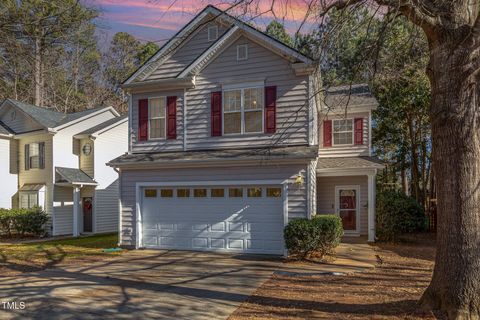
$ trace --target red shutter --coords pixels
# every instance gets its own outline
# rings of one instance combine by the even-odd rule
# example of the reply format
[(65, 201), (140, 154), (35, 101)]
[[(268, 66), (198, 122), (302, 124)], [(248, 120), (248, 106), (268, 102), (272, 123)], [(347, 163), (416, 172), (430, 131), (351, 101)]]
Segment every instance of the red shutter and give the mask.
[(332, 145), (332, 120), (324, 120), (323, 123), (323, 146), (326, 147), (331, 147)]
[(177, 136), (176, 123), (177, 97), (175, 96), (171, 96), (167, 97), (167, 139), (176, 139)]
[(140, 99), (138, 102), (138, 117), (139, 121), (138, 128), (138, 141), (144, 141), (148, 140), (148, 99)]
[(222, 93), (223, 92), (220, 91), (216, 92), (211, 92), (211, 136), (221, 136), (222, 134)]
[(363, 143), (363, 118), (355, 118), (354, 121), (354, 144), (357, 145), (362, 145)]
[(276, 86), (269, 86), (265, 88), (265, 133), (276, 133), (276, 101), (277, 97), (276, 90)]

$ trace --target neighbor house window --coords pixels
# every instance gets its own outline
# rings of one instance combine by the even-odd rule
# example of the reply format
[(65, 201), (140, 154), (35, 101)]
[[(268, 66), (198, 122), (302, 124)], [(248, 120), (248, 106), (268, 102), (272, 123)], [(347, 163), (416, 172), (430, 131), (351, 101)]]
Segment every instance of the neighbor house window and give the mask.
[(349, 145), (353, 144), (353, 120), (351, 119), (344, 119), (342, 120), (333, 120), (333, 145)]
[(247, 44), (243, 44), (241, 45), (237, 45), (237, 60), (239, 61), (243, 60), (247, 60), (248, 58), (248, 46)]
[(218, 37), (218, 28), (215, 24), (214, 26), (209, 26), (207, 30), (208, 30), (208, 41), (213, 41), (217, 39)]
[(254, 88), (249, 88), (224, 91), (223, 126), (224, 130), (224, 134), (233, 134), (256, 133), (263, 132), (263, 121), (264, 99), (264, 87), (256, 87)]
[(19, 196), (20, 204), (20, 208), (25, 209), (30, 209), (38, 206), (38, 192), (20, 192)]
[(161, 139), (165, 138), (166, 132), (165, 118), (166, 106), (166, 97), (159, 97), (157, 98), (150, 98), (148, 103), (149, 103), (148, 107), (149, 111), (149, 139)]
[(29, 167), (32, 169), (36, 168), (40, 168), (40, 150), (39, 143), (33, 143), (29, 144)]

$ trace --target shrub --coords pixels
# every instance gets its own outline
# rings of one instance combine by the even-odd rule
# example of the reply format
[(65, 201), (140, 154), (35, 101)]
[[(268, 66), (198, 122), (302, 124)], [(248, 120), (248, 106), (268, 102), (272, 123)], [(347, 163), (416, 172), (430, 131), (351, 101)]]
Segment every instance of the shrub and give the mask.
[(338, 246), (343, 235), (343, 231), (341, 219), (335, 215), (318, 215), (311, 219), (295, 219), (289, 222), (284, 231), (284, 237), (286, 246), (290, 254), (304, 258), (309, 256), (313, 253), (317, 253), (322, 257), (326, 254), (333, 252), (334, 248)]
[(0, 229), (1, 233), (5, 234), (10, 237), (15, 233), (23, 236), (26, 234), (40, 235), (44, 231), (43, 227), (48, 220), (48, 215), (43, 211), (39, 208), (35, 208), (31, 209), (0, 209)]
[(423, 231), (426, 225), (426, 217), (423, 208), (417, 203), (415, 199), (406, 195), (405, 193), (396, 191), (385, 191), (377, 195), (376, 222), (376, 232), (377, 236), (380, 241), (391, 241), (395, 242), (399, 240), (399, 236), (403, 234), (421, 231)]

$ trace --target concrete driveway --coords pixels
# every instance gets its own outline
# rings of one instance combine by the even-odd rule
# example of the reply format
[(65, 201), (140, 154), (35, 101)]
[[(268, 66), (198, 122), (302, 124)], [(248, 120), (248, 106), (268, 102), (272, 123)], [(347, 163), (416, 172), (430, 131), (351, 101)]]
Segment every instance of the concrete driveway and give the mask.
[[(281, 259), (267, 256), (218, 254), (197, 252), (140, 250), (129, 252), (113, 260), (87, 265), (67, 266), (25, 274), (15, 277), (0, 277), (0, 319), (152, 319), (225, 319), (270, 276), (281, 264)], [(13, 308), (12, 304), (5, 306), (5, 301), (15, 301), (17, 309), (5, 311), (5, 307)], [(24, 302), (25, 308), (21, 309)]]

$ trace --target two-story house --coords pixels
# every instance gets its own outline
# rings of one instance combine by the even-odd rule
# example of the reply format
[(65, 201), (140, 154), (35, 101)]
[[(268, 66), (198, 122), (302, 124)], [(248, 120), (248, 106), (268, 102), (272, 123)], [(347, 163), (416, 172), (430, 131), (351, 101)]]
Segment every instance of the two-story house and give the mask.
[(0, 176), (1, 180), (0, 207), (7, 208), (31, 208), (37, 206), (42, 207), (51, 218), (45, 230), (49, 235), (78, 235), (82, 233), (94, 233), (113, 232), (118, 230), (118, 174), (111, 168), (106, 166), (106, 162), (126, 152), (128, 148), (128, 117), (122, 117), (111, 107), (91, 109), (85, 111), (67, 114), (8, 99), (0, 105)]
[[(226, 251), (277, 254), (284, 254), (283, 229), (290, 219), (309, 218), (317, 214), (340, 214), (348, 234), (368, 236), (370, 240), (374, 240), (375, 174), (380, 165), (370, 157), (370, 113), (377, 103), (363, 87), (331, 89), (323, 100), (312, 59), (212, 6), (208, 6), (172, 38), (148, 61), (124, 82), (123, 89), (129, 93), (129, 153), (110, 161), (109, 165), (119, 170), (121, 189), (120, 245), (128, 247)], [(349, 98), (347, 117), (345, 111), (345, 96)]]

